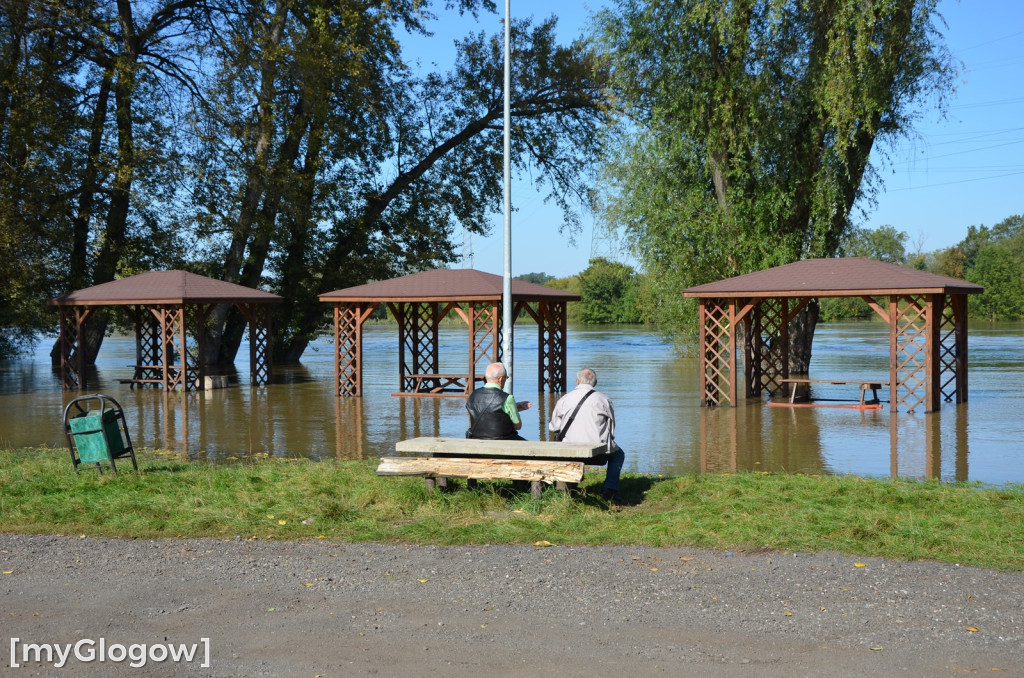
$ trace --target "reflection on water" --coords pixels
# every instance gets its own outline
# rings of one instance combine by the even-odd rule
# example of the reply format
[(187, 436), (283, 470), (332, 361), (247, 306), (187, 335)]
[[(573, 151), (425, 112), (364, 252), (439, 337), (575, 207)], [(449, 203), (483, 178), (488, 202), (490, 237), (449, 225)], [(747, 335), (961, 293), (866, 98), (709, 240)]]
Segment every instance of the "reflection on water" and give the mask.
[[(756, 400), (734, 408), (700, 408), (696, 360), (679, 356), (653, 332), (634, 328), (571, 328), (568, 337), (570, 381), (578, 368), (591, 365), (599, 374), (599, 387), (615, 401), (618, 440), (627, 452), (626, 471), (672, 474), (702, 472), (777, 471), (970, 480), (996, 484), (1024, 482), (1024, 391), (1020, 385), (1024, 370), (1024, 324), (972, 328), (970, 338), (969, 404), (944, 404), (941, 412), (929, 415), (839, 408), (768, 407)], [(175, 449), (190, 457), (214, 460), (260, 454), (282, 457), (371, 458), (391, 453), (397, 440), (417, 436), (462, 436), (468, 423), (462, 398), (397, 398), (397, 335), (393, 327), (373, 325), (365, 330), (364, 398), (339, 399), (333, 395), (332, 347), (323, 341), (313, 345), (300, 366), (275, 367), (275, 384), (252, 390), (247, 383), (248, 367), (242, 358), (229, 374), (231, 388), (189, 394), (151, 389), (131, 389), (119, 383), (135, 360), (132, 340), (117, 337), (106, 340), (90, 383), (122, 404), (137, 447)], [(79, 393), (63, 393), (42, 346), (33, 358), (0, 364), (0, 446), (64, 446), (61, 418), (63, 406)], [(811, 375), (819, 379), (884, 380), (888, 371), (888, 328), (882, 323), (821, 325), (817, 334)], [(536, 332), (521, 327), (516, 336), (515, 394), (535, 405), (524, 416), (524, 436), (548, 440), (546, 425), (558, 396), (537, 392)], [(441, 330), (439, 371), (462, 371), (464, 333), (454, 325)], [(857, 400), (857, 387), (818, 385), (813, 396), (824, 401)]]

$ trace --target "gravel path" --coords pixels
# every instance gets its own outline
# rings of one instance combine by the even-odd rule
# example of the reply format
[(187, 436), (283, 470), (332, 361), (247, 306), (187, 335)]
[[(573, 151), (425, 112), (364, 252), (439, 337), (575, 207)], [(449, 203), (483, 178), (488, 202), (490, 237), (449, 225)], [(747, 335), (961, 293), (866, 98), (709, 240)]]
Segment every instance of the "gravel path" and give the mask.
[[(687, 548), (516, 546), (443, 547), (199, 539), (147, 541), (0, 534), (0, 617), (5, 641), (0, 676), (29, 676), (474, 676), (712, 675), (717, 676), (893, 676), (1024, 675), (1024, 575), (929, 563), (902, 563), (828, 553), (727, 553)], [(105, 661), (83, 661), (72, 653), (65, 666), (55, 669), (59, 657), (37, 662), (30, 644), (74, 645), (85, 638), (95, 644), (78, 644), (81, 658), (104, 643)], [(192, 662), (159, 660), (167, 645), (199, 645)], [(209, 667), (201, 666), (208, 646)]]

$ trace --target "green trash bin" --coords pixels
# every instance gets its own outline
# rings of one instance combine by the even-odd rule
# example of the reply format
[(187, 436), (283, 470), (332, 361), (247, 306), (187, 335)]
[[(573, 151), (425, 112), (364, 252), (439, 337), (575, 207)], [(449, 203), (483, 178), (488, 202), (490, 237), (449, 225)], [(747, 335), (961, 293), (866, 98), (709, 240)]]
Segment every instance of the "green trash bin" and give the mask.
[(73, 465), (77, 472), (82, 465), (101, 470), (105, 467), (110, 467), (116, 475), (117, 471), (115, 460), (126, 457), (130, 458), (134, 468), (138, 469), (137, 463), (122, 409), (115, 399), (100, 394), (78, 397), (69, 403), (64, 412), (64, 426)]
[(101, 413), (97, 411), (91, 411), (70, 419), (69, 423), (79, 455), (80, 460), (84, 463), (95, 463), (108, 462), (112, 457), (116, 458), (124, 449), (124, 445), (118, 425), (116, 414), (113, 410), (107, 409)]

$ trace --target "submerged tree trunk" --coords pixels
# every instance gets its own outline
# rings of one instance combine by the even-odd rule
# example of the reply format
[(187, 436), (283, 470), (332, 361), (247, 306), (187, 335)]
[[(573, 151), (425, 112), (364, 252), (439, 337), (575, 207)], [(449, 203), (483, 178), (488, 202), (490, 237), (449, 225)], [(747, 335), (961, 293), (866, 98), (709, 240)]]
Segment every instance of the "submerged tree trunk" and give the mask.
[(813, 336), (820, 314), (820, 308), (817, 300), (812, 300), (792, 319), (789, 330), (789, 371), (791, 375), (805, 375), (809, 373), (809, 365), (811, 360)]

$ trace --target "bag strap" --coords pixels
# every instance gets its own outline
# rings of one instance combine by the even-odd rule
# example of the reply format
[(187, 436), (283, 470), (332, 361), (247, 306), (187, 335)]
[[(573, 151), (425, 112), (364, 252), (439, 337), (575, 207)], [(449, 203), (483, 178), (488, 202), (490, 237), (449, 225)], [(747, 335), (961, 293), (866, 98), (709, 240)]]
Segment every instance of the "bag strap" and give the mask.
[(566, 433), (570, 427), (584, 402), (587, 398), (595, 392), (593, 388), (582, 397), (566, 422), (564, 426), (562, 426), (556, 435), (556, 441), (562, 441)]

